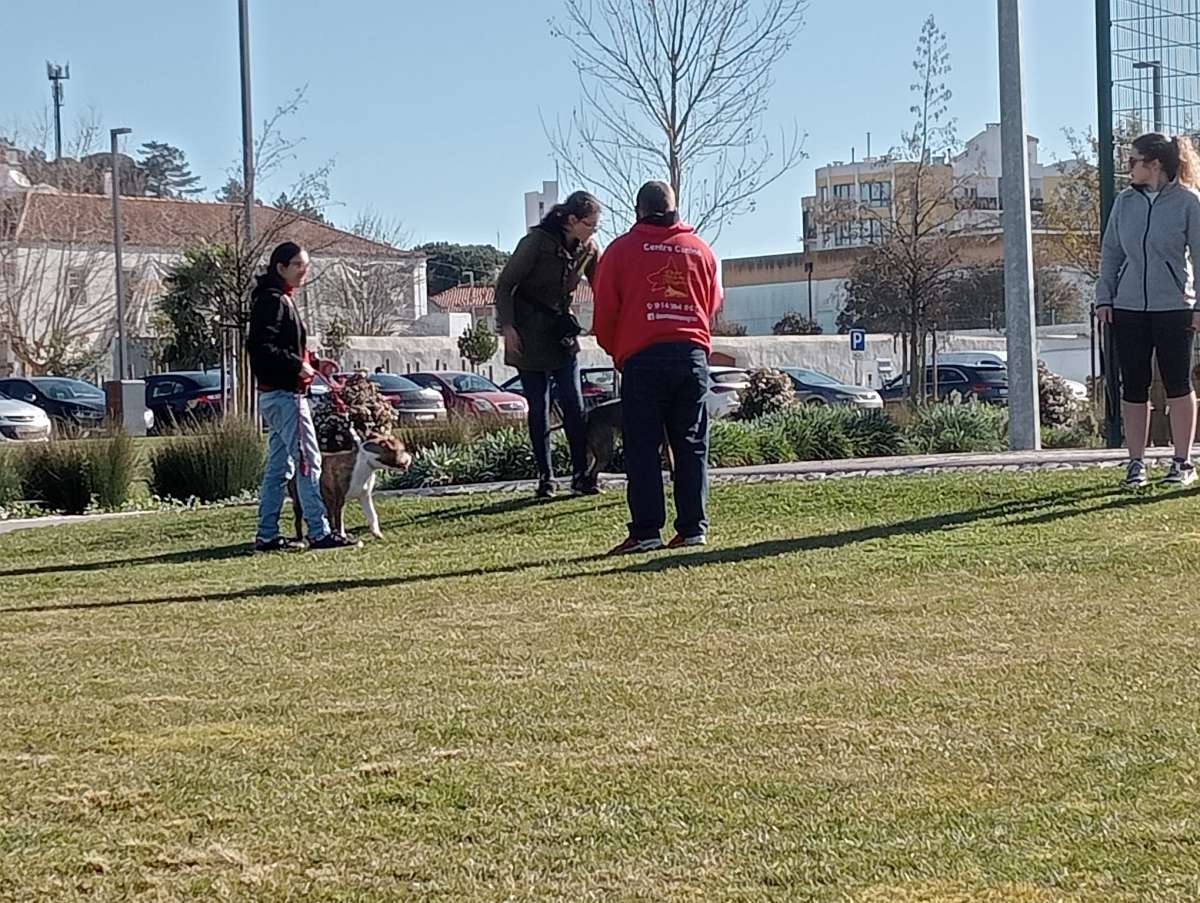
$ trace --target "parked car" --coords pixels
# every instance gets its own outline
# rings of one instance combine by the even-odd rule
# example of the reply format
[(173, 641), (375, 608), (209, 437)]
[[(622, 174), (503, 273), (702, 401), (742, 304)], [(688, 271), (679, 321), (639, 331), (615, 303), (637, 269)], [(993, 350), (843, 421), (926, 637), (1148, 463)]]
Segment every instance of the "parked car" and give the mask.
[(144, 378), (146, 405), (153, 414), (156, 432), (175, 426), (192, 425), (218, 417), (222, 414), (221, 373), (215, 371), (177, 371), (149, 375)]
[(741, 409), (741, 394), (749, 385), (749, 370), (726, 366), (709, 366), (709, 386), (705, 404), (710, 418), (720, 418), (732, 416)]
[(528, 404), (522, 396), (502, 389), (491, 381), (478, 374), (462, 371), (426, 371), (406, 374), (405, 378), (422, 387), (436, 390), (440, 393), (449, 416), (496, 416), (524, 420), (528, 413)]
[(40, 408), (26, 402), (12, 398), (0, 392), (0, 441), (45, 441), (51, 437), (51, 421), (46, 412)]
[(0, 380), (0, 391), (10, 397), (38, 407), (46, 413), (55, 427), (61, 432), (95, 429), (102, 426), (106, 417), (106, 404), (104, 392), (94, 385), (78, 380), (60, 377), (11, 377)]
[[(965, 398), (974, 398), (988, 403), (1008, 404), (1008, 375), (1006, 367), (938, 364), (937, 400), (947, 400), (954, 392)], [(883, 386), (879, 393), (884, 400), (905, 398), (908, 394), (908, 375), (901, 375)], [(927, 396), (932, 395), (933, 367), (928, 365), (925, 370), (925, 390)]]
[[(939, 366), (943, 364), (964, 364), (973, 366), (996, 367), (1007, 367), (1007, 351), (968, 351), (966, 352), (940, 352), (937, 356)], [(1088, 397), (1088, 392), (1085, 384), (1077, 380), (1067, 378), (1057, 373), (1075, 398), (1081, 401), (1086, 401)], [(1045, 361), (1039, 361), (1040, 365), (1045, 366)]]
[(440, 422), (448, 419), (447, 409), (440, 391), (422, 386), (404, 376), (388, 373), (372, 373), (367, 378), (378, 387), (380, 392), (391, 404), (398, 420), (402, 422)]
[(878, 392), (870, 388), (845, 383), (819, 371), (809, 369), (785, 367), (781, 370), (790, 377), (798, 400), (802, 403), (820, 405), (848, 405), (862, 409), (883, 408), (883, 400)]
[[(50, 418), (52, 425), (59, 435), (77, 435), (101, 428), (107, 419), (106, 395), (102, 389), (88, 382), (67, 377), (49, 376), (45, 377), (11, 377), (0, 380), (0, 391), (12, 398), (26, 402), (42, 409)], [(143, 415), (146, 430), (151, 431), (154, 423), (154, 415), (148, 408)]]
[[(619, 397), (619, 374), (613, 367), (602, 368), (580, 368), (581, 386), (585, 411)], [(500, 389), (526, 397), (519, 374), (500, 385)]]

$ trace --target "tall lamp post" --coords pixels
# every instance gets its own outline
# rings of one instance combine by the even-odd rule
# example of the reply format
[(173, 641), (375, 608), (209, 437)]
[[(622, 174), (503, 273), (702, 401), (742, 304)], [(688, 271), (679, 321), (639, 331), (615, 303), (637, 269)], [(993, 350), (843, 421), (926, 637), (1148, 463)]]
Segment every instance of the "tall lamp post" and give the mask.
[(808, 304), (808, 320), (813, 323), (814, 312), (813, 303), (812, 282), (814, 265), (812, 261), (806, 261), (804, 265), (807, 282)]
[(1161, 133), (1162, 127), (1162, 63), (1158, 60), (1133, 63), (1132, 68), (1136, 70), (1152, 69), (1153, 123), (1153, 131)]
[(1029, 193), (1029, 173), (1023, 77), (1021, 0), (998, 0), (999, 70), (1001, 129), (1002, 187), (1005, 302), (1008, 366), (1010, 384), (1009, 407), (1009, 439), (1012, 450), (1036, 450), (1040, 448), (1039, 407), (1033, 289), (1031, 212)]
[(126, 289), (123, 265), (123, 230), (120, 191), (120, 168), (119, 137), (132, 133), (130, 128), (116, 128), (110, 130), (111, 150), (111, 166), (113, 222), (113, 240), (114, 246), (117, 324), (118, 380), (129, 379), (125, 324), (126, 318)]

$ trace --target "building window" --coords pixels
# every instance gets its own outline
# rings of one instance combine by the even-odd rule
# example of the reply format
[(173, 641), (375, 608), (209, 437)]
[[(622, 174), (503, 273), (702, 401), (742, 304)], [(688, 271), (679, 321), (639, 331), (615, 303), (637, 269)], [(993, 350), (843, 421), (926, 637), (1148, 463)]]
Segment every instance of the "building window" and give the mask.
[(65, 288), (66, 301), (69, 306), (81, 306), (87, 303), (86, 271), (82, 268), (69, 268), (66, 273)]
[(19, 278), (17, 266), (15, 260), (5, 260), (0, 268), (0, 284), (7, 286), (9, 290), (15, 291)]
[(854, 224), (850, 223), (844, 223), (838, 225), (836, 229), (835, 240), (835, 246), (847, 246), (851, 244), (853, 240)]
[(864, 240), (872, 244), (881, 243), (883, 240), (883, 225), (881, 221), (872, 218), (865, 221), (863, 225), (864, 229)]
[(860, 184), (860, 202), (865, 206), (876, 208), (886, 208), (891, 206), (892, 185), (889, 181), (869, 181)]
[(833, 185), (833, 196), (835, 200), (851, 200), (853, 196), (853, 184), (848, 183), (846, 184)]
[(819, 189), (819, 199), (822, 204), (827, 203), (828, 199), (828, 186), (822, 185)]

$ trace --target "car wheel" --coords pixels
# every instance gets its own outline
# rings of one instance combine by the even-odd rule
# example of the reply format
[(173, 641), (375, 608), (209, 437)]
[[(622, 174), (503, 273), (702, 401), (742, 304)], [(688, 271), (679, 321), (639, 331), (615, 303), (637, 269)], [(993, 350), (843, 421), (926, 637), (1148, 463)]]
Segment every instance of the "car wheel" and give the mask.
[(827, 402), (822, 398), (818, 396), (813, 396), (806, 400), (806, 404), (810, 406), (826, 406)]

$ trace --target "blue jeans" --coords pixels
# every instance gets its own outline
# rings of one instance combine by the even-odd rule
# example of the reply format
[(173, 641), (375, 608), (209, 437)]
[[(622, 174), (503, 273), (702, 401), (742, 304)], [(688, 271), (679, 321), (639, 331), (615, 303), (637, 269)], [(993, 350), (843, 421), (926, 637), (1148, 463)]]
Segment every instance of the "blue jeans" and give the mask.
[(705, 400), (708, 389), (707, 355), (701, 347), (685, 342), (655, 344), (631, 356), (624, 363), (621, 389), (624, 449), (627, 475), (627, 498), (630, 511), (629, 536), (637, 540), (659, 537), (666, 518), (660, 452), (665, 435), (674, 456), (675, 529), (681, 536), (690, 537), (706, 534), (708, 418)]
[(571, 453), (573, 478), (577, 480), (583, 479), (587, 472), (587, 440), (578, 357), (572, 357), (570, 363), (556, 370), (550, 371), (519, 370), (523, 391), (529, 404), (528, 427), (539, 480), (548, 482), (553, 476), (549, 425), (551, 382), (561, 411), (564, 427)]
[(316, 434), (307, 397), (287, 391), (260, 392), (259, 409), (269, 430), (267, 458), (260, 491), (256, 540), (269, 541), (279, 536), (279, 521), (288, 480), (297, 475), (297, 488), (310, 540), (318, 540), (331, 533), (320, 491), (321, 459)]

